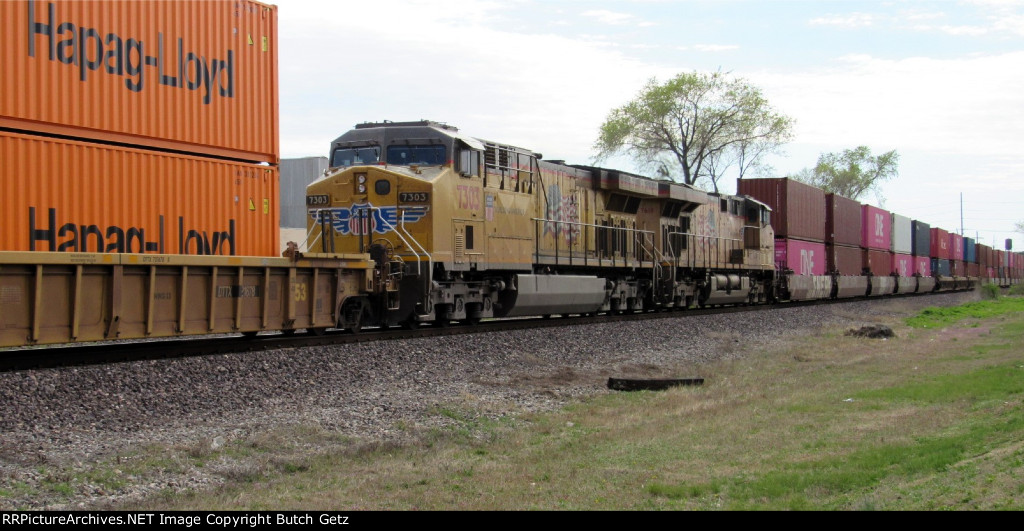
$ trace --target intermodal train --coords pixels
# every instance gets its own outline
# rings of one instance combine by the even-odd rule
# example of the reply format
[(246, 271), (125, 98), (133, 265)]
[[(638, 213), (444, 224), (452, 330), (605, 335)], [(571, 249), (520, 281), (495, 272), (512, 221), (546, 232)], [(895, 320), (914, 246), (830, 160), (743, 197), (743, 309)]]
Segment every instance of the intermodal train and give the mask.
[(362, 123), (330, 143), (330, 169), (307, 187), (308, 234), (305, 242), (291, 242), (282, 257), (109, 253), (0, 252), (0, 347), (226, 333), (256, 334), (265, 331), (321, 333), (330, 328), (446, 326), (454, 321), (472, 323), (491, 318), (677, 310), (715, 305), (742, 305), (972, 289), (980, 282), (1019, 283), (1024, 263), (1019, 254), (995, 250), (938, 229), (786, 179), (740, 180), (737, 195), (713, 194), (682, 184), (611, 169), (548, 160), (531, 150), (465, 135), (451, 125), (432, 121), (394, 122)]

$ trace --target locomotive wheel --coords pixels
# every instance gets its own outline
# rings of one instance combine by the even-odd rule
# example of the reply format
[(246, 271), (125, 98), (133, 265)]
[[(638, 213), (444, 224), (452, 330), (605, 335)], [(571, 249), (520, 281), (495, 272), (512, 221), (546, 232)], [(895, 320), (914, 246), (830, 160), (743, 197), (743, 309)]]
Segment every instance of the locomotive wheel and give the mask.
[(415, 320), (415, 319), (411, 317), (403, 321), (402, 321), (401, 325), (404, 329), (409, 330), (414, 330), (418, 329), (420, 325), (420, 321)]
[(357, 317), (353, 320), (348, 330), (352, 334), (356, 334), (360, 333), (362, 326), (362, 312), (360, 312)]
[(446, 328), (450, 326), (450, 321), (447, 316), (449, 304), (439, 304), (435, 306), (436, 317), (434, 322), (436, 326), (442, 328)]
[(361, 331), (363, 323), (364, 310), (362, 301), (354, 300), (347, 300), (339, 313), (342, 317), (339, 321), (338, 326), (341, 327), (343, 322), (350, 333), (357, 334)]

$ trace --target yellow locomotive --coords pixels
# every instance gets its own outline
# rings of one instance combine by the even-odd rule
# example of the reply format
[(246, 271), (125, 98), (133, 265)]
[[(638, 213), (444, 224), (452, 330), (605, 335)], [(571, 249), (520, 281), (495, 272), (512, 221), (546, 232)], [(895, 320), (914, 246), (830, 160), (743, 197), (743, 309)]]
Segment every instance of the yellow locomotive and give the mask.
[(541, 155), (530, 150), (466, 136), (450, 125), (431, 121), (363, 123), (331, 142), (330, 169), (307, 188), (308, 252), (330, 254), (369, 253), (376, 264), (372, 292), (347, 297), (337, 325), (358, 330), (363, 324), (416, 326), (424, 322), (477, 321), (482, 318), (628, 311), (764, 301), (770, 297), (773, 274), (774, 235), (770, 223), (770, 207), (749, 197), (708, 194), (688, 186), (614, 170), (542, 160)]

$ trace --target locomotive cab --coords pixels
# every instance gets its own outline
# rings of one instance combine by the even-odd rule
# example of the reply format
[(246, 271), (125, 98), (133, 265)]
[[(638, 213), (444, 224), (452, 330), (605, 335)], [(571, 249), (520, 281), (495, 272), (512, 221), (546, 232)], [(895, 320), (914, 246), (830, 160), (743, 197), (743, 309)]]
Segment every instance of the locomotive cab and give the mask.
[[(355, 252), (369, 253), (378, 266), (375, 299), (366, 302), (368, 320), (384, 325), (403, 324), (410, 325), (438, 319), (435, 304), (440, 304), (445, 317), (456, 319), (478, 319), (487, 315), (480, 294), (459, 296), (439, 291), (435, 281), (444, 279), (445, 272), (476, 269), (485, 258), (483, 239), (482, 165), (484, 145), (476, 139), (459, 134), (456, 128), (436, 122), (425, 121), (398, 123), (390, 122), (361, 124), (332, 142), (329, 168), (324, 177), (307, 186), (308, 247), (312, 252), (333, 253)], [(449, 316), (448, 304), (456, 312)]]

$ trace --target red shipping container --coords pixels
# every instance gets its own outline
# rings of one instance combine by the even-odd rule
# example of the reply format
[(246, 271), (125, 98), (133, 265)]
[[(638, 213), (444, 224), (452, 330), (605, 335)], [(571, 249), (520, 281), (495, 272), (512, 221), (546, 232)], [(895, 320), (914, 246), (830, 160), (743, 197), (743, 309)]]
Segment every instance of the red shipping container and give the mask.
[(0, 132), (0, 240), (1, 251), (36, 251), (279, 256), (279, 220), (278, 212), (279, 176), (275, 166), (228, 162), (221, 160)]
[(975, 263), (967, 263), (967, 276), (972, 277), (979, 277), (979, 265)]
[(923, 256), (915, 256), (913, 261), (914, 265), (914, 273), (926, 277), (931, 277), (931, 261), (929, 257)]
[(914, 257), (909, 254), (898, 254), (894, 253), (892, 256), (892, 262), (891, 271), (898, 276), (905, 277), (913, 276), (915, 272), (914, 263)]
[(891, 240), (891, 213), (882, 209), (869, 205), (864, 204), (862, 208), (862, 235), (861, 246), (868, 249), (885, 250), (891, 250), (892, 241)]
[(984, 268), (990, 267), (990, 252), (991, 248), (983, 244), (977, 244), (976, 251), (978, 264)]
[(0, 51), (0, 96), (0, 127), (94, 141), (277, 164), (279, 160), (279, 98), (276, 6), (245, 0), (157, 0), (135, 1), (80, 0), (0, 1), (0, 18), (3, 22)]
[(950, 242), (949, 233), (943, 229), (933, 227), (931, 230), (931, 258), (946, 259), (950, 259)]
[(876, 276), (889, 276), (892, 272), (892, 252), (885, 250), (862, 249), (862, 266), (865, 271), (869, 271)]
[(826, 262), (827, 272), (847, 276), (858, 276), (862, 274), (862, 249), (858, 246), (847, 246), (826, 244), (826, 250), (827, 260)]
[(862, 208), (860, 202), (832, 193), (825, 195), (826, 207), (826, 242), (838, 245), (860, 246), (862, 237)]
[(954, 233), (950, 233), (949, 237), (950, 239), (950, 260), (964, 260), (964, 245), (963, 238), (961, 235)]
[(961, 260), (950, 260), (951, 266), (952, 275), (955, 276), (962, 277), (967, 276), (967, 272), (966, 263)]
[(820, 242), (825, 242), (825, 194), (822, 190), (801, 182), (786, 178), (768, 178), (764, 179), (737, 179), (738, 194), (751, 196), (772, 208), (772, 225), (777, 238), (790, 238)]
[(776, 239), (775, 246), (775, 261), (777, 269), (791, 269), (796, 275), (811, 275), (820, 276), (825, 274), (826, 263), (825, 244), (793, 239)]

